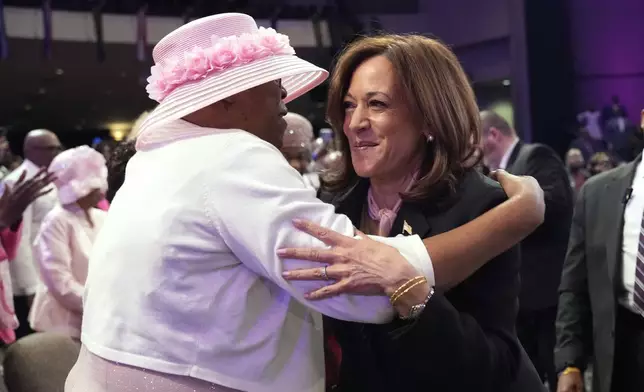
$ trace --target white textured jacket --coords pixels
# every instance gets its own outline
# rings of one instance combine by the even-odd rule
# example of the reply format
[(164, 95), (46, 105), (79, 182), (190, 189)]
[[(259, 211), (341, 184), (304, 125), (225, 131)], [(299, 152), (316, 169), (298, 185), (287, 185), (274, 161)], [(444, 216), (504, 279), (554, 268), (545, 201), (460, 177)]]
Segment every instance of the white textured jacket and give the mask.
[[(335, 214), (333, 206), (322, 203), (275, 147), (243, 130), (211, 130), (209, 135), (174, 142), (152, 150), (137, 153), (128, 164), (125, 181), (115, 198), (91, 255), (85, 294), (82, 341), (92, 353), (109, 360), (171, 374), (187, 375), (243, 391), (319, 392), (324, 390), (324, 367), (321, 313), (339, 319), (382, 324), (393, 317), (387, 297), (348, 295), (312, 302), (305, 300), (303, 294), (327, 282), (287, 282), (280, 276), (284, 268), (304, 268), (319, 264), (295, 260), (282, 260), (275, 255), (278, 248), (323, 245), (315, 239), (294, 229), (293, 218), (309, 219), (347, 235), (354, 235), (354, 227), (346, 216)], [(417, 236), (382, 240), (398, 248), (404, 256), (433, 281), (433, 270), (425, 247)], [(165, 132), (189, 132), (195, 126), (181, 120), (163, 126)]]

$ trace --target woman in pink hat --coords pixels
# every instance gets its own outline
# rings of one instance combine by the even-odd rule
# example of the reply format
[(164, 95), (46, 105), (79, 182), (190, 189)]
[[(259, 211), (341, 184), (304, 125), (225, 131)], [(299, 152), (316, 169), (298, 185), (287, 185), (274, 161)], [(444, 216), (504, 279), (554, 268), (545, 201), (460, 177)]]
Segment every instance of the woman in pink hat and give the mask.
[[(387, 262), (388, 268), (378, 276), (366, 277), (374, 295), (343, 295), (321, 301), (311, 301), (305, 293), (325, 286), (327, 282), (288, 282), (281, 276), (285, 269), (314, 267), (314, 262), (280, 259), (279, 248), (323, 246), (321, 242), (295, 229), (293, 223), (303, 218), (350, 237), (358, 234), (347, 216), (335, 214), (333, 206), (321, 202), (279, 152), (286, 125), (287, 102), (305, 93), (326, 79), (328, 72), (296, 57), (287, 37), (269, 29), (258, 28), (251, 17), (241, 14), (221, 14), (192, 21), (169, 34), (156, 45), (148, 92), (159, 104), (141, 124), (136, 154), (128, 161), (125, 180), (114, 199), (102, 230), (94, 244), (85, 291), (80, 355), (67, 380), (66, 392), (144, 391), (177, 392), (248, 391), (319, 392), (325, 389), (322, 323), (321, 313), (337, 319), (370, 323), (388, 323), (396, 314), (409, 312), (406, 299), (393, 308), (388, 297), (405, 281), (420, 274), (427, 282), (434, 282), (434, 266), (452, 265), (451, 271), (471, 273), (485, 261), (506, 250), (539, 225), (543, 217), (543, 195), (533, 178), (503, 177), (511, 199), (463, 227), (424, 242), (417, 236), (389, 238), (360, 236), (344, 248), (353, 259)], [(324, 277), (326, 268), (317, 268)]]
[(106, 212), (95, 207), (103, 198), (107, 188), (107, 170), (103, 155), (88, 146), (82, 146), (61, 152), (52, 162), (48, 170), (57, 177), (54, 182), (57, 188), (60, 204), (53, 208), (46, 216), (34, 243), (34, 255), (37, 260), (43, 283), (36, 293), (29, 317), (30, 327), (36, 331), (61, 333), (80, 339), (80, 330), (83, 311), (82, 296), (87, 273), (88, 261), (96, 235), (102, 227)]

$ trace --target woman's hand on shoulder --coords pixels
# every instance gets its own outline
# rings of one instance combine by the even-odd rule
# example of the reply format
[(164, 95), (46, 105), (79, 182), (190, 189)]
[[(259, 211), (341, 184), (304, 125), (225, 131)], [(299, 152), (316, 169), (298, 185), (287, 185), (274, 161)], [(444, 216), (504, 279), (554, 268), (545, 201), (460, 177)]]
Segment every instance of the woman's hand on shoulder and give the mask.
[(358, 294), (385, 294), (389, 296), (403, 283), (419, 274), (413, 266), (402, 256), (398, 250), (388, 245), (376, 241), (356, 230), (356, 234), (360, 239), (346, 236), (318, 225), (309, 221), (298, 221), (294, 222), (296, 228), (320, 240), (331, 247), (326, 249), (316, 248), (294, 248), (280, 249), (277, 254), (282, 258), (306, 260), (322, 263), (319, 268), (293, 270), (284, 272), (283, 277), (287, 280), (327, 280), (330, 284), (307, 295), (307, 299), (316, 300), (330, 297), (345, 293)]
[(543, 190), (535, 178), (530, 176), (517, 176), (509, 173), (503, 170), (497, 170), (490, 174), (491, 178), (499, 182), (509, 199), (519, 204), (520, 208), (517, 209), (521, 215), (521, 219), (525, 222), (526, 226), (530, 226), (534, 229), (543, 223), (544, 219), (545, 209), (544, 193)]

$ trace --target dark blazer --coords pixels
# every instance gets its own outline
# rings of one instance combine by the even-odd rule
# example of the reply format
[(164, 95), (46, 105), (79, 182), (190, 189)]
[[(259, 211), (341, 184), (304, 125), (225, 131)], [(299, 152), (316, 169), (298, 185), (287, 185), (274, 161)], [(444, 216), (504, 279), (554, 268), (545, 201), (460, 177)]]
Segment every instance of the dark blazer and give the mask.
[[(488, 263), (466, 280), (447, 292), (435, 294), (418, 320), (411, 322), (396, 320), (387, 325), (373, 325), (327, 320), (342, 348), (343, 355), (340, 378), (340, 390), (353, 392), (406, 391), (506, 391), (515, 379), (520, 368), (527, 385), (516, 387), (513, 391), (541, 391), (538, 378), (523, 354), (515, 332), (515, 319), (518, 311), (519, 275), (519, 252), (515, 247)], [(457, 194), (448, 205), (439, 208), (433, 202), (403, 203), (391, 232), (392, 237), (403, 232), (404, 223), (411, 227), (414, 234), (424, 238), (451, 230), (477, 217), (505, 200), (506, 196), (498, 184), (474, 171), (469, 171), (461, 181)], [(345, 213), (358, 227), (367, 195), (368, 181), (362, 180), (346, 195), (321, 195), (322, 199), (335, 205), (338, 213)]]
[(595, 176), (588, 180), (581, 189), (576, 203), (569, 244), (561, 281), (557, 322), (557, 344), (555, 350), (555, 359), (558, 372), (569, 366), (575, 366), (583, 370), (594, 349), (593, 392), (610, 392), (613, 371), (613, 359), (615, 347), (615, 331), (617, 304), (616, 287), (620, 286), (618, 270), (621, 263), (621, 248), (625, 206), (623, 200), (632, 183), (635, 170), (642, 158), (640, 154), (635, 161), (607, 172)]
[(544, 223), (521, 243), (521, 283), (520, 306), (522, 310), (532, 310), (543, 309), (557, 306), (560, 277), (568, 241), (573, 209), (573, 193), (564, 164), (552, 149), (544, 145), (538, 144), (526, 144), (519, 142), (512, 151), (506, 170), (512, 174), (533, 176), (539, 183), (543, 190), (546, 208)]

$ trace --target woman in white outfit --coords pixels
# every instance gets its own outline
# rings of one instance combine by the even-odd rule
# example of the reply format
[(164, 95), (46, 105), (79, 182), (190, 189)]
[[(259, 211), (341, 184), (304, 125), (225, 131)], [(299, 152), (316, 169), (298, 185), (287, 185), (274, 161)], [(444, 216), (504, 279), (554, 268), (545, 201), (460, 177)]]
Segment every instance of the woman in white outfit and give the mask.
[(101, 201), (107, 189), (107, 169), (103, 155), (88, 146), (82, 146), (64, 151), (55, 158), (49, 167), (49, 171), (54, 175), (60, 204), (54, 207), (46, 216), (34, 243), (34, 250), (43, 284), (36, 293), (29, 317), (30, 326), (34, 331), (62, 333), (80, 339), (81, 320), (83, 312), (82, 296), (87, 273), (89, 256), (95, 239), (103, 224), (106, 212), (95, 207)]
[[(81, 354), (67, 381), (66, 392), (147, 391), (171, 392), (244, 391), (317, 392), (324, 391), (324, 363), (321, 315), (369, 323), (384, 323), (407, 308), (392, 308), (386, 295), (345, 295), (321, 301), (309, 301), (304, 294), (324, 286), (324, 282), (287, 282), (281, 277), (284, 269), (313, 267), (313, 262), (279, 259), (277, 251), (286, 247), (309, 247), (323, 243), (293, 228), (292, 221), (304, 218), (346, 235), (354, 236), (354, 227), (346, 216), (335, 214), (333, 206), (322, 203), (278, 151), (286, 127), (284, 103), (305, 93), (326, 79), (328, 72), (296, 57), (287, 37), (269, 29), (258, 29), (253, 18), (242, 14), (223, 14), (203, 18), (184, 25), (161, 40), (153, 50), (154, 64), (147, 91), (160, 104), (144, 121), (137, 139), (137, 152), (128, 163), (124, 184), (115, 196), (103, 228), (94, 245), (85, 292)], [(357, 241), (352, 257), (386, 260), (390, 266), (386, 279), (373, 279), (368, 282), (381, 293), (392, 293), (401, 283), (419, 274), (434, 283), (434, 267), (450, 263), (473, 271), (482, 256), (471, 245), (467, 232), (456, 230), (446, 235), (464, 238), (446, 252), (442, 238), (423, 242), (416, 236)], [(501, 253), (539, 225), (543, 214), (542, 195), (532, 180), (515, 179), (511, 200), (471, 223), (469, 229), (480, 230), (492, 253)], [(436, 249), (436, 257), (430, 261), (427, 248)], [(499, 236), (503, 229), (513, 234)]]

